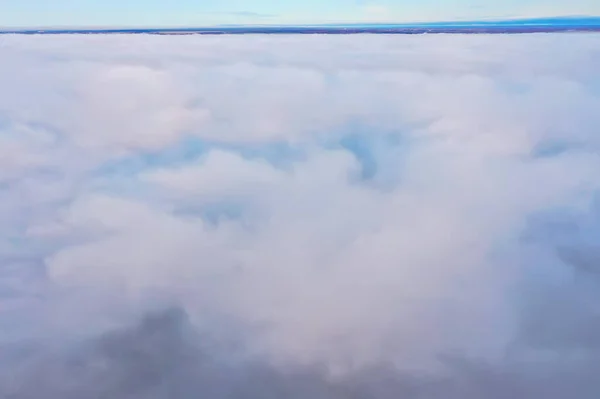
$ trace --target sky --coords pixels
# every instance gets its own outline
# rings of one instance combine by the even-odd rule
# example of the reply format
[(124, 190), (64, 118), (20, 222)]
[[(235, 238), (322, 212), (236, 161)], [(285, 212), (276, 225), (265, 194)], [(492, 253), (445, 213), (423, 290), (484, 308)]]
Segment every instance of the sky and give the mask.
[(600, 321), (600, 178), (600, 79), (600, 35), (579, 33), (527, 35), (290, 36), (6, 35), (0, 46), (0, 397), (18, 399), (76, 399), (98, 397), (117, 399), (255, 398), (386, 399), (401, 397), (409, 399), (597, 399), (600, 395)]
[(400, 0), (326, 0), (283, 1), (267, 0), (243, 1), (239, 0), (207, 0), (203, 1), (183, 0), (164, 1), (154, 0), (57, 0), (53, 1), (37, 0), (0, 0), (0, 27), (63, 26), (192, 26), (222, 24), (279, 24), (347, 22), (400, 22), (433, 21), (498, 18), (510, 18), (581, 15), (600, 15), (600, 4), (595, 0), (574, 0), (567, 2), (560, 0)]

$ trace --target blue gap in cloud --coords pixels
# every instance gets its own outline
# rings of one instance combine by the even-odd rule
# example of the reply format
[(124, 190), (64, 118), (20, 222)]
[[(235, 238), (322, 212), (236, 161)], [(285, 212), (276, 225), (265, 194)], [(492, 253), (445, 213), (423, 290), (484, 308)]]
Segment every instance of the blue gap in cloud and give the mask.
[[(409, 145), (407, 137), (399, 132), (376, 132), (368, 126), (355, 122), (350, 122), (343, 130), (341, 137), (338, 141), (327, 145), (331, 148), (341, 148), (351, 153), (360, 164), (361, 170), (358, 179), (363, 182), (372, 182), (378, 180), (389, 172), (389, 161), (386, 156), (393, 152), (400, 156), (403, 152), (398, 150), (404, 148), (406, 151)], [(401, 159), (395, 159), (395, 164), (399, 166), (401, 163)]]
[(576, 152), (580, 153), (593, 152), (597, 151), (594, 146), (591, 147), (583, 145), (583, 143), (575, 137), (571, 138), (558, 138), (566, 135), (562, 132), (559, 134), (554, 135), (553, 132), (549, 132), (551, 136), (555, 136), (555, 139), (546, 140), (539, 143), (531, 150), (530, 157), (535, 160), (536, 159), (549, 158), (561, 156), (569, 153)]
[[(244, 205), (233, 202), (221, 202), (219, 203), (215, 203), (209, 204), (198, 210), (197, 214), (206, 222), (213, 225), (218, 225), (220, 222), (228, 220), (240, 220), (244, 215), (245, 209)], [(180, 214), (194, 214), (193, 210), (186, 209), (182, 212), (177, 212)]]
[(132, 177), (142, 172), (157, 168), (182, 165), (191, 162), (209, 150), (207, 144), (200, 140), (195, 140), (191, 138), (186, 138), (178, 142), (159, 151), (142, 151), (115, 159), (109, 161), (102, 165), (94, 171), (94, 175), (103, 177), (126, 176)]
[(0, 114), (0, 134), (7, 134), (2, 132), (4, 132), (8, 131), (9, 127), (11, 126), (11, 122), (9, 118), (1, 113)]
[(362, 180), (367, 180), (371, 179), (376, 175), (378, 168), (377, 160), (374, 153), (374, 141), (367, 136), (356, 133), (352, 133), (345, 136), (340, 140), (339, 145), (344, 149), (351, 152), (361, 165), (361, 172), (360, 176)]
[(21, 132), (17, 132), (15, 127), (18, 125), (25, 125), (32, 131), (45, 134), (51, 137), (53, 145), (57, 146), (66, 144), (68, 140), (60, 130), (50, 124), (48, 124), (38, 121), (32, 121), (14, 120), (9, 116), (0, 112), (0, 137), (7, 138), (13, 140), (22, 140), (27, 138), (22, 136)]
[(278, 168), (288, 168), (296, 161), (304, 158), (304, 152), (301, 148), (295, 147), (291, 144), (283, 141), (262, 143), (235, 144), (203, 140), (196, 137), (187, 137), (158, 151), (143, 151), (110, 161), (96, 169), (95, 174), (99, 176), (129, 175), (133, 176), (141, 172), (160, 168), (177, 167), (195, 162), (213, 150), (221, 150), (233, 152), (249, 159), (262, 159)]
[(532, 150), (532, 156), (534, 159), (539, 158), (549, 158), (562, 155), (570, 151), (576, 150), (578, 149), (578, 145), (569, 142), (559, 141), (553, 141), (551, 142), (541, 143)]
[[(107, 162), (94, 171), (93, 175), (100, 178), (111, 180), (127, 181), (129, 187), (139, 184), (136, 180), (137, 176), (141, 173), (163, 168), (173, 168), (194, 163), (200, 160), (213, 150), (222, 150), (238, 154), (244, 158), (265, 161), (277, 168), (284, 169), (291, 168), (294, 162), (304, 159), (305, 155), (303, 148), (284, 141), (255, 143), (228, 143), (203, 140), (197, 137), (188, 136), (174, 144), (157, 151), (150, 151), (140, 152)], [(245, 206), (237, 201), (229, 201), (201, 205), (200, 207), (188, 206), (184, 209), (175, 211), (179, 214), (184, 214), (190, 216), (197, 216), (210, 223), (216, 224), (225, 219), (239, 219), (244, 216)], [(120, 195), (126, 194), (119, 191)], [(127, 193), (131, 189), (127, 188)]]

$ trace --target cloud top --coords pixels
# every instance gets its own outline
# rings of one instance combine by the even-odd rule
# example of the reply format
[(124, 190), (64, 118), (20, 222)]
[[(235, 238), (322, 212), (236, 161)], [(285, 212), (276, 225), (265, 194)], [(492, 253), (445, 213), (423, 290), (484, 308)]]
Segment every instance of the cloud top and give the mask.
[(0, 237), (0, 326), (0, 395), (18, 399), (94, 397), (163, 399), (201, 394), (219, 398), (284, 396), (330, 398), (364, 397), (455, 398), (596, 398), (600, 390), (592, 372), (599, 363), (597, 333), (598, 193), (600, 101), (598, 36), (578, 34), (521, 36), (189, 37), (127, 36), (3, 37), (0, 71)]

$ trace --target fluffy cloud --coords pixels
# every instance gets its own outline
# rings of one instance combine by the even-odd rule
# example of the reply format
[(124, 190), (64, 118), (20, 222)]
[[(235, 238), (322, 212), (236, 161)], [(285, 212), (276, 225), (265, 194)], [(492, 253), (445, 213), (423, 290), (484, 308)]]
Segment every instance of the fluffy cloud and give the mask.
[(115, 36), (7, 37), (3, 43), (0, 70), (0, 328), (0, 394), (15, 398), (61, 397), (162, 398), (202, 394), (217, 397), (349, 397), (409, 397), (420, 398), (597, 397), (600, 391), (592, 372), (600, 362), (597, 334), (598, 219), (600, 94), (598, 36), (577, 34), (510, 36), (286, 36), (203, 37)]

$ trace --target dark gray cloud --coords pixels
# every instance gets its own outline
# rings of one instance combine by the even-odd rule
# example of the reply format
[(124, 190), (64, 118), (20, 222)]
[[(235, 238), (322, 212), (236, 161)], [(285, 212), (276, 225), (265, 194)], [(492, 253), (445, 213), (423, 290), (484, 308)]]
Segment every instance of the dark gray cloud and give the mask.
[[(53, 351), (34, 347), (8, 350), (10, 370), (2, 373), (0, 393), (6, 399), (145, 398), (152, 399), (201, 397), (222, 398), (317, 398), (326, 399), (367, 398), (390, 399), (400, 397), (406, 398), (455, 399), (563, 398), (569, 396), (584, 399), (596, 397), (600, 389), (595, 370), (600, 366), (600, 357), (594, 352), (581, 359), (560, 351), (525, 360), (518, 353), (515, 359), (509, 356), (500, 364), (487, 364), (456, 357), (443, 357), (443, 372), (436, 374), (421, 374), (398, 371), (393, 365), (382, 364), (335, 377), (320, 366), (278, 367), (262, 360), (241, 355), (214, 337), (203, 336), (194, 329), (181, 309), (173, 308), (147, 314), (137, 324), (113, 331), (62, 350)], [(600, 348), (597, 343), (586, 349), (596, 351)]]

